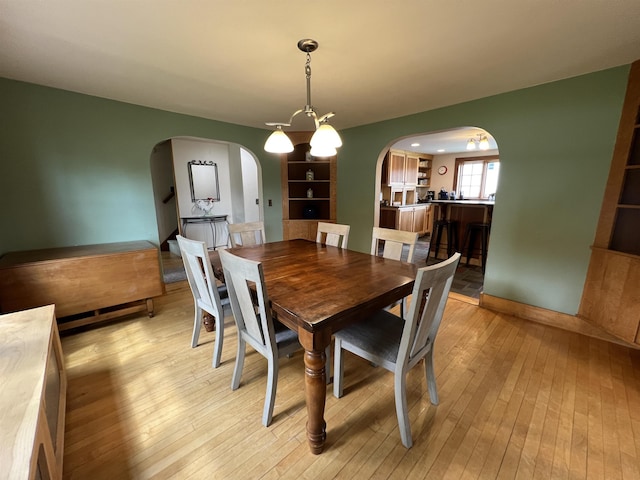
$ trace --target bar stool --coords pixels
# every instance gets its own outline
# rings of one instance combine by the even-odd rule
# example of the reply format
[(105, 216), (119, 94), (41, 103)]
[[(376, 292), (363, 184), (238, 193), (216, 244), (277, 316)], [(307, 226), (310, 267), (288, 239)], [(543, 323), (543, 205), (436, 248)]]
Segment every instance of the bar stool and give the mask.
[[(435, 253), (434, 258), (437, 259), (441, 243), (441, 239), (443, 230), (446, 230), (447, 236), (447, 256), (449, 257), (458, 250), (457, 231), (457, 221), (443, 219), (435, 221), (433, 225), (433, 234), (430, 240), (429, 251), (431, 248), (431, 240), (435, 237)], [(429, 259), (430, 251), (427, 255), (427, 260)]]
[(490, 224), (486, 223), (469, 223), (466, 228), (465, 239), (463, 245), (463, 251), (466, 251), (466, 264), (468, 267), (473, 250), (474, 244), (478, 234), (480, 234), (481, 244), (481, 253), (480, 251), (482, 266), (482, 272), (485, 272), (487, 249), (488, 239), (490, 228)]

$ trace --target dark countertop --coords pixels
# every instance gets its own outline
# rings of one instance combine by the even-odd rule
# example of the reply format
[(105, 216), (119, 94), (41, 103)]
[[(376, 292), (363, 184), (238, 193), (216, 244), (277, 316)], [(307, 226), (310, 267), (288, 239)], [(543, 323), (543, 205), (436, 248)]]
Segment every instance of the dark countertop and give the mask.
[(495, 203), (495, 201), (483, 200), (431, 200), (433, 201), (412, 204), (400, 205), (390, 205), (386, 206), (382, 205), (379, 207), (382, 209), (394, 209), (419, 206), (440, 205), (480, 206), (493, 206)]
[(388, 206), (382, 205), (379, 207), (382, 209), (395, 209), (420, 206), (425, 206), (425, 207), (430, 205), (430, 203), (426, 202), (424, 203), (407, 204), (403, 205), (386, 205)]
[(429, 203), (435, 204), (454, 205), (460, 205), (481, 206), (493, 206), (495, 203), (495, 201), (485, 200), (433, 200)]

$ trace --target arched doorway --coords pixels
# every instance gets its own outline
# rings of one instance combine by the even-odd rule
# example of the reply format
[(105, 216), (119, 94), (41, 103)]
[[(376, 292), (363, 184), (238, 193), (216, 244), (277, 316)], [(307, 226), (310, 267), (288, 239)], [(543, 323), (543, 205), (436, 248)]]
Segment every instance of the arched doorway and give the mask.
[[(375, 198), (375, 212), (374, 225), (419, 232), (419, 241), (413, 261), (420, 266), (437, 262), (446, 258), (449, 239), (445, 234), (441, 236), (441, 243), (445, 248), (440, 249), (438, 258), (434, 258), (436, 242), (432, 238), (434, 221), (453, 214), (457, 229), (453, 230), (451, 246), (464, 255), (452, 287), (453, 296), (460, 295), (463, 299), (477, 302), (484, 283), (483, 261), (480, 237), (468, 237), (472, 244), (471, 254), (467, 255), (465, 245), (467, 227), (471, 223), (491, 222), (499, 169), (499, 152), (494, 138), (484, 129), (477, 127), (461, 127), (456, 129), (406, 136), (389, 143), (388, 148), (380, 154), (377, 167)], [(447, 202), (438, 202), (440, 191), (446, 192)], [(398, 172), (398, 165), (402, 165), (403, 157), (405, 170), (402, 174)], [(455, 204), (448, 201), (450, 197), (455, 199)]]
[[(241, 145), (209, 139), (190, 137), (172, 137), (155, 145), (150, 156), (150, 163), (159, 239), (163, 261), (163, 270), (167, 260), (181, 269), (181, 259), (171, 259), (170, 241), (179, 233), (189, 238), (204, 241), (211, 250), (228, 245), (227, 223), (257, 221), (263, 219), (262, 184), (262, 171), (257, 157)], [(212, 176), (210, 182), (215, 188), (215, 201), (198, 201), (193, 195), (197, 172)], [(194, 162), (203, 167), (199, 169), (193, 168)]]

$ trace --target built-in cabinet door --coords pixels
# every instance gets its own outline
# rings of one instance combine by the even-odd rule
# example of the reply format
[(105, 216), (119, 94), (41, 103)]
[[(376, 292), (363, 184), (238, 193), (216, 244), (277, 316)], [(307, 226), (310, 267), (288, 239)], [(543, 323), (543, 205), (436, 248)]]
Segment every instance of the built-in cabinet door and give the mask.
[(411, 207), (399, 208), (397, 212), (398, 218), (397, 216), (396, 228), (400, 230), (423, 233), (427, 231), (425, 227), (426, 227), (428, 219), (427, 218), (427, 206), (417, 206), (415, 207)]
[(406, 231), (413, 231), (413, 214), (414, 216), (413, 208), (399, 208), (398, 211), (398, 229)]
[(413, 186), (417, 185), (418, 179), (418, 167), (420, 159), (418, 155), (412, 154), (402, 151), (398, 151), (390, 150), (387, 157), (385, 167), (383, 171), (383, 183), (392, 186)]
[(398, 152), (390, 151), (388, 159), (389, 163), (388, 170), (388, 176), (389, 174), (388, 183), (390, 185), (404, 185), (405, 167), (405, 156), (403, 152)]
[(420, 158), (416, 155), (407, 153), (405, 157), (405, 176), (404, 181), (405, 185), (417, 185), (418, 181), (418, 171)]
[(421, 233), (426, 232), (424, 228), (426, 215), (426, 207), (414, 207), (413, 229), (412, 231)]
[(316, 237), (318, 220), (283, 220), (283, 239), (304, 239), (312, 241), (315, 241)]
[(424, 221), (423, 232), (431, 232), (432, 230), (432, 225), (433, 211), (431, 207), (432, 206), (426, 206), (425, 209), (425, 216)]

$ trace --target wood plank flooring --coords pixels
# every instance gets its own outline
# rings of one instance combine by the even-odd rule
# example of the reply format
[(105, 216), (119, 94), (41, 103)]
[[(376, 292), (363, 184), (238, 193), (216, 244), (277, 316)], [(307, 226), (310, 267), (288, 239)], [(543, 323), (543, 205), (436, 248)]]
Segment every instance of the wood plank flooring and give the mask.
[(393, 375), (347, 353), (345, 360), (345, 397), (336, 400), (328, 388), (325, 417), (328, 425), (325, 453), (312, 456), (306, 444), (303, 363), (301, 354), (280, 361), (280, 373), (273, 424), (267, 429), (260, 424), (266, 385), (266, 361), (249, 348), (240, 388), (234, 392), (230, 388), (236, 348), (236, 333), (232, 317), (227, 318), (221, 367), (211, 369), (214, 333), (201, 332), (201, 346), (190, 349), (193, 307), (189, 289), (178, 289), (156, 300), (156, 316), (150, 319), (143, 315), (63, 334), (62, 343), (69, 375), (64, 464), (64, 479), (333, 479), (547, 478), (558, 479), (640, 479), (640, 351), (495, 313), (450, 298), (435, 347), (435, 367), (441, 403), (436, 407), (431, 405), (420, 365), (409, 374), (408, 399), (414, 446), (407, 451), (400, 442), (393, 401)]

